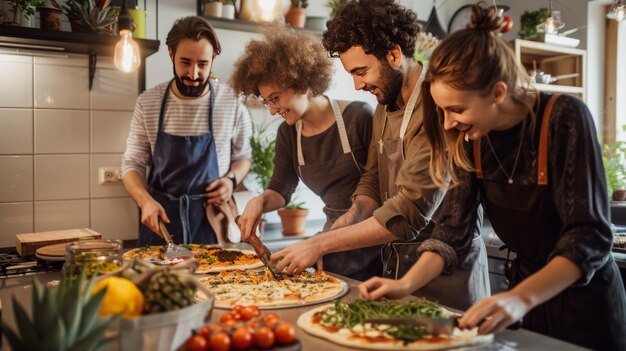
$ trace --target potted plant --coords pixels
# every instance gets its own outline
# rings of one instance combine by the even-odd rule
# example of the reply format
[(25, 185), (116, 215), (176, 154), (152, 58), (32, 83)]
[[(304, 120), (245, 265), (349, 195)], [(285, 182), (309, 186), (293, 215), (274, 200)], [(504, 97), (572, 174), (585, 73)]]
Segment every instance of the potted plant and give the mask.
[(309, 210), (304, 207), (303, 208), (304, 202), (296, 202), (293, 200), (284, 207), (280, 209), (278, 209), (278, 213), (281, 219), (282, 227), (282, 231), (283, 235), (288, 236), (292, 236), (303, 235), (305, 230), (306, 220)]
[(308, 6), (308, 0), (290, 0), (291, 5), (289, 9), (285, 15), (285, 21), (292, 26), (298, 28), (303, 28), (305, 23), (306, 15), (306, 9)]
[(114, 27), (117, 21), (118, 11), (112, 7), (111, 0), (67, 0), (63, 5), (63, 11), (67, 16), (73, 32), (83, 32), (104, 35), (114, 35)]
[[(251, 148), (252, 148), (251, 158), (252, 163), (250, 173), (255, 179), (260, 187), (260, 192), (261, 192), (268, 187), (273, 172), (274, 166), (273, 160), (275, 155), (275, 136), (268, 129), (270, 125), (279, 119), (272, 119), (253, 127), (253, 133), (250, 139)], [(259, 223), (258, 232), (262, 235), (265, 229), (266, 219), (262, 217)]]
[(548, 9), (546, 8), (541, 8), (536, 11), (525, 11), (520, 18), (520, 22), (521, 28), (518, 34), (521, 39), (526, 39), (531, 40), (536, 39), (539, 32), (537, 26), (542, 23), (546, 21), (549, 16)]
[(223, 18), (230, 19), (234, 19), (236, 15), (236, 10), (235, 5), (233, 0), (222, 0), (222, 10), (221, 17)]
[(337, 13), (337, 12), (341, 5), (342, 5), (348, 1), (349, 0), (328, 0), (326, 4), (326, 8), (327, 6), (330, 10), (330, 17), (332, 20)]
[(221, 17), (222, 13), (222, 7), (223, 5), (221, 0), (206, 0), (204, 6), (204, 15), (207, 16), (217, 17)]
[(44, 5), (37, 8), (40, 13), (40, 29), (61, 30), (61, 16), (63, 12), (62, 8), (58, 1), (54, 0), (49, 0)]
[(7, 2), (9, 3), (12, 10), (13, 16), (12, 20), (1, 23), (4, 25), (22, 26), (22, 19), (30, 20), (30, 16), (34, 15), (36, 6), (42, 6), (45, 0), (8, 0)]
[[(626, 142), (622, 141), (616, 141), (613, 145), (603, 144), (603, 159), (606, 175), (609, 194), (612, 194), (612, 201), (626, 201)], [(626, 133), (626, 126), (623, 126), (623, 129)]]

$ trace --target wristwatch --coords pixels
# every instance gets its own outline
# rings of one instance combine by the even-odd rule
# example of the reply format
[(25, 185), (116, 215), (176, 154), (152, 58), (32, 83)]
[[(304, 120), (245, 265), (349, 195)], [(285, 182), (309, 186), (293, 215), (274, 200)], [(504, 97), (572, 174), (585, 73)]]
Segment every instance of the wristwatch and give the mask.
[(233, 185), (233, 192), (237, 185), (237, 180), (235, 174), (232, 172), (230, 172), (225, 176), (232, 181)]

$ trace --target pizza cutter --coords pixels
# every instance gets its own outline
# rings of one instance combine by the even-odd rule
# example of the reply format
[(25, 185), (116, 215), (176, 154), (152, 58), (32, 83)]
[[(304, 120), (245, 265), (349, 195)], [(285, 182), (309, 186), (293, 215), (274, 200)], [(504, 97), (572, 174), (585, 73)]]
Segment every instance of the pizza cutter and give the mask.
[[(271, 253), (267, 247), (262, 243), (256, 233), (252, 233), (246, 241), (252, 246), (256, 253), (266, 267), (270, 272), (272, 276), (275, 280), (281, 280), (283, 279), (282, 275), (278, 272), (276, 272), (274, 268), (270, 265), (270, 259)], [(239, 223), (240, 216), (235, 217), (235, 223)]]
[(169, 232), (166, 227), (165, 223), (159, 217), (158, 221), (160, 229), (167, 244), (166, 252), (165, 254), (168, 259), (179, 257), (183, 257), (185, 256), (189, 258), (193, 257), (191, 251), (183, 247), (174, 244), (171, 236)]

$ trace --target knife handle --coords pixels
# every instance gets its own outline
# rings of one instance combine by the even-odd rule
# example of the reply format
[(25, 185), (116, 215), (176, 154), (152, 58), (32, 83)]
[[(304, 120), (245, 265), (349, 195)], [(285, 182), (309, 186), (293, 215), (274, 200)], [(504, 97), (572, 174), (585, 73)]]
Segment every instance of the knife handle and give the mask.
[(161, 232), (163, 235), (163, 237), (167, 244), (173, 244), (173, 241), (169, 232), (165, 224), (161, 218), (159, 216), (158, 220), (159, 228)]
[[(271, 254), (271, 253), (267, 247), (262, 243), (257, 235), (253, 231), (245, 241), (249, 243), (252, 246), (259, 257), (267, 255), (268, 259)], [(235, 218), (235, 222), (237, 225), (239, 224), (240, 216), (236, 216)]]

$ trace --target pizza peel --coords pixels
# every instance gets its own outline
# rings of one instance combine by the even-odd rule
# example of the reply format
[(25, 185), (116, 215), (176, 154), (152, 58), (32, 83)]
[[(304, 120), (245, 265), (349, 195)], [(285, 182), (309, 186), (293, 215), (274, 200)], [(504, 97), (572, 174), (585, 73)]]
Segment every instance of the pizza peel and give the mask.
[[(270, 257), (271, 253), (267, 247), (262, 243), (257, 235), (253, 232), (245, 241), (249, 243), (253, 248), (257, 255), (261, 260), (266, 267), (270, 272), (272, 276), (275, 280), (282, 280), (283, 278), (281, 274), (275, 271), (275, 270), (270, 264)], [(239, 224), (240, 215), (235, 218), (235, 223)]]
[(159, 229), (160, 229), (167, 244), (166, 252), (165, 254), (168, 259), (180, 257), (186, 257), (190, 258), (193, 257), (191, 251), (183, 247), (174, 244), (171, 236), (163, 221), (159, 217), (158, 221), (159, 225)]

